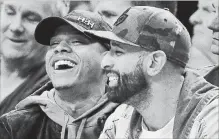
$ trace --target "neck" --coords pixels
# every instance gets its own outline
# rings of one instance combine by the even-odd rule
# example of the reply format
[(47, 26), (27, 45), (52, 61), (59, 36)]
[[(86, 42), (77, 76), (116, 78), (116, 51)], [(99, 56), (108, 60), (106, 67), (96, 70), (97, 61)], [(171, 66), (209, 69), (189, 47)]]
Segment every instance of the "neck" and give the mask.
[(102, 96), (105, 90), (105, 84), (101, 83), (93, 83), (95, 84), (84, 85), (74, 86), (74, 88), (66, 89), (55, 90), (55, 97), (56, 103), (73, 117), (76, 118), (80, 116), (84, 113), (91, 109), (95, 106)]
[(145, 93), (145, 91), (140, 93), (138, 97), (138, 103), (133, 101), (137, 98), (130, 99), (129, 105), (130, 104), (137, 109), (137, 111), (142, 115), (143, 119), (147, 126), (150, 131), (155, 131), (160, 129), (166, 125), (175, 115), (178, 99), (183, 82), (183, 77), (178, 77), (180, 78), (171, 79), (173, 78), (169, 79), (165, 78), (165, 82), (159, 82), (159, 81), (152, 84), (151, 83), (150, 89), (148, 89)]
[(35, 64), (34, 62), (30, 61), (28, 61), (20, 59), (9, 59), (2, 57), (1, 62), (1, 75), (2, 77), (6, 77), (6, 78), (14, 76), (14, 78), (26, 78), (34, 69), (39, 63)]

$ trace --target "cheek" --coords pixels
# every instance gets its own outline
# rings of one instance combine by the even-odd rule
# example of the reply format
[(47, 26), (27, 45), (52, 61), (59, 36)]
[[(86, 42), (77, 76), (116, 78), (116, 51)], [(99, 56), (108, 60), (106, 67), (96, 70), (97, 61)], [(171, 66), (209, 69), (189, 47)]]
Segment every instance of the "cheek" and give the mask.
[(45, 57), (45, 62), (47, 73), (48, 73), (50, 66), (50, 60), (52, 56), (52, 51), (50, 50), (48, 50)]
[[(8, 28), (11, 23), (11, 22), (10, 18), (3, 14), (1, 14), (1, 23), (0, 21), (1, 25), (0, 24), (1, 28), (0, 27), (1, 31), (1, 32), (5, 32)], [(2, 12), (2, 11), (1, 10), (1, 12)]]
[(117, 61), (118, 60), (116, 60), (118, 64), (117, 64), (120, 71), (121, 72), (125, 73), (126, 74), (133, 72), (135, 70), (139, 60), (139, 57), (134, 55), (130, 55), (128, 56), (128, 55), (121, 58), (121, 59)]
[(36, 27), (38, 23), (39, 22), (35, 23), (31, 23), (27, 21), (25, 21), (23, 25), (25, 29), (26, 35), (26, 36), (35, 42), (36, 42), (34, 36), (34, 34)]
[(88, 57), (87, 53), (83, 58), (84, 63), (87, 63), (87, 67), (88, 66), (92, 67), (92, 69), (101, 69), (100, 62), (101, 64), (102, 57), (100, 53), (93, 52), (95, 53), (90, 53)]

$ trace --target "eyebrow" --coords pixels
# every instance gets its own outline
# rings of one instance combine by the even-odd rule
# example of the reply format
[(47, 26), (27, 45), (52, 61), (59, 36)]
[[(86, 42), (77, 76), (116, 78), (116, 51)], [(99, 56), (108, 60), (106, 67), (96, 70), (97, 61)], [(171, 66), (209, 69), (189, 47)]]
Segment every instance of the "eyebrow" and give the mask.
[[(4, 7), (9, 7), (7, 8), (15, 9), (13, 5), (9, 4), (4, 4)], [(3, 4), (2, 3), (2, 5), (3, 5)]]
[(216, 9), (215, 5), (213, 4), (215, 3), (212, 3), (212, 7), (215, 9)]
[(118, 15), (115, 13), (117, 12), (104, 10), (100, 13), (105, 14)]
[(26, 13), (23, 15), (35, 15), (38, 16), (42, 21), (42, 19), (41, 15), (36, 12), (28, 10), (27, 10), (23, 13)]
[(118, 44), (120, 43), (115, 42), (111, 42), (110, 45), (112, 45), (116, 47), (120, 47), (119, 48), (124, 50), (124, 48), (123, 47)]

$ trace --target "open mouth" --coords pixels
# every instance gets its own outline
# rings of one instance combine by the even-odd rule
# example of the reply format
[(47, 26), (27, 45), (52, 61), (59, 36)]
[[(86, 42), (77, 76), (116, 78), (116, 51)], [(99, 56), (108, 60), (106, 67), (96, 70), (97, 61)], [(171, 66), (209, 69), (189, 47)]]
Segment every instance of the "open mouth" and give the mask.
[(55, 61), (53, 66), (55, 70), (64, 70), (73, 69), (77, 64), (75, 62), (68, 60), (57, 60), (59, 61)]
[(114, 73), (115, 72), (111, 72), (107, 74), (108, 79), (107, 82), (108, 86), (110, 87), (114, 87), (118, 86), (119, 82), (119, 78), (118, 74)]

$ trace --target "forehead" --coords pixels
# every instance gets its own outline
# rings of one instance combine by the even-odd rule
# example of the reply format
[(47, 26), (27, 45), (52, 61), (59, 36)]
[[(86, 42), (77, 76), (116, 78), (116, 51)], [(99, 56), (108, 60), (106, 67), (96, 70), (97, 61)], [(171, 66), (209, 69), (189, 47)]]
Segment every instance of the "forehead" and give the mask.
[(51, 15), (52, 13), (52, 6), (54, 5), (54, 1), (49, 1), (45, 0), (47, 1), (28, 0), (30, 1), (26, 0), (7, 0), (6, 2), (6, 0), (3, 2), (3, 6), (8, 6), (12, 7), (16, 10), (22, 12), (29, 12), (27, 11), (33, 12), (39, 14), (43, 16), (44, 15)]
[(84, 36), (85, 38), (85, 35), (84, 34), (80, 32), (76, 29), (69, 25), (62, 25), (58, 27), (55, 31), (53, 36), (65, 35), (72, 36), (79, 35), (80, 36)]
[[(98, 7), (101, 8), (101, 6), (103, 10), (109, 10), (117, 12), (121, 12), (121, 13), (131, 6), (132, 6), (130, 1), (124, 0), (116, 0), (118, 1), (114, 0), (113, 1), (111, 0), (102, 0), (98, 2)], [(119, 5), (119, 9), (118, 6), (115, 5)]]

